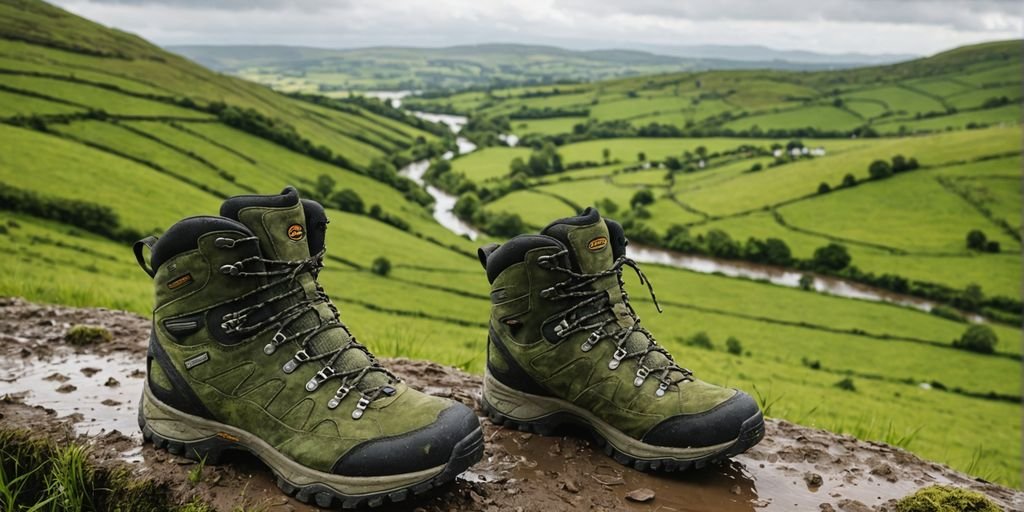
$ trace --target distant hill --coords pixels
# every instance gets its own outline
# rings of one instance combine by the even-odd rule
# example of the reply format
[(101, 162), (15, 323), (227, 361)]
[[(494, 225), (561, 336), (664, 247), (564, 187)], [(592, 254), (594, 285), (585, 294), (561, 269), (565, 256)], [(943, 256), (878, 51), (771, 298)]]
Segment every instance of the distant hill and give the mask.
[[(744, 49), (731, 55), (723, 48), (714, 56), (708, 48), (687, 56), (685, 47), (670, 55), (638, 50), (617, 49), (599, 50), (571, 50), (550, 46), (511, 44), (482, 44), (436, 48), (380, 47), (335, 50), (320, 48), (281, 46), (172, 46), (168, 49), (213, 69), (237, 75), (281, 89), (325, 92), (355, 90), (412, 90), (463, 89), (475, 86), (529, 85), (598, 80), (635, 75), (698, 70), (758, 68), (800, 70), (846, 67), (859, 64), (853, 55), (839, 56), (832, 62), (827, 55), (797, 52), (772, 54)], [(795, 57), (792, 61), (785, 60), (786, 54)], [(751, 58), (734, 58), (747, 53)], [(865, 58), (864, 63), (878, 62)]]
[(772, 62), (783, 62), (797, 64), (813, 64), (837, 68), (887, 64), (914, 59), (920, 56), (912, 54), (868, 54), (852, 52), (835, 54), (814, 52), (805, 50), (782, 50), (756, 45), (698, 45), (670, 46), (665, 45), (644, 47), (642, 48), (658, 54), (698, 59), (718, 59), (760, 63), (766, 63), (769, 68)]

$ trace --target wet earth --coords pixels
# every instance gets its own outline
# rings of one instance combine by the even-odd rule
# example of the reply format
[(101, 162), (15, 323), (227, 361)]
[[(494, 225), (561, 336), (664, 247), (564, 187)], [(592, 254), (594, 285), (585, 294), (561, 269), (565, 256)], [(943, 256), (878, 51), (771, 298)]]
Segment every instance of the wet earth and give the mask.
[[(447, 511), (623, 510), (676, 511), (845, 511), (893, 510), (892, 501), (931, 484), (949, 484), (981, 491), (1007, 510), (1024, 510), (1024, 493), (978, 480), (936, 463), (925, 461), (901, 449), (769, 419), (765, 440), (728, 464), (685, 473), (647, 474), (622, 466), (605, 456), (581, 433), (567, 431), (563, 437), (543, 437), (497, 427), (482, 418), (487, 443), (484, 460), (451, 484), (421, 498), (386, 510)], [(279, 493), (267, 468), (253, 457), (240, 455), (217, 467), (204, 467), (199, 483), (188, 482), (193, 462), (142, 444), (136, 421), (136, 407), (144, 376), (145, 346), (149, 329), (147, 319), (125, 312), (32, 304), (20, 299), (0, 298), (0, 423), (5, 428), (25, 428), (60, 441), (73, 437), (92, 446), (92, 460), (102, 466), (126, 465), (138, 477), (154, 479), (166, 485), (182, 502), (198, 495), (226, 511), (240, 504), (268, 511), (316, 510)], [(430, 362), (393, 359), (385, 363), (414, 387), (475, 406), (481, 378)], [(114, 336), (112, 341), (84, 347), (69, 346), (64, 336), (72, 325), (103, 326)]]

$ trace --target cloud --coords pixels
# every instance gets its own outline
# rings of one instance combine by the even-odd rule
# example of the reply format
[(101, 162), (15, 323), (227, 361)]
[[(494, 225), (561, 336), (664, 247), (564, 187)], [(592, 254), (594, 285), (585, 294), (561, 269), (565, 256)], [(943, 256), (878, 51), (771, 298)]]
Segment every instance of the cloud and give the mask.
[(162, 44), (284, 44), (335, 47), (387, 45), (434, 46), (496, 42), (552, 44), (574, 48), (646, 47), (709, 44), (756, 45), (823, 52), (900, 53), (928, 54), (962, 44), (1019, 37), (1024, 28), (1018, 1), (990, 0), (963, 2), (948, 0), (818, 0), (814, 1), (748, 0), (673, 1), (659, 0), (391, 0), (383, 1), (333, 0), (55, 0), (74, 13), (138, 34)]

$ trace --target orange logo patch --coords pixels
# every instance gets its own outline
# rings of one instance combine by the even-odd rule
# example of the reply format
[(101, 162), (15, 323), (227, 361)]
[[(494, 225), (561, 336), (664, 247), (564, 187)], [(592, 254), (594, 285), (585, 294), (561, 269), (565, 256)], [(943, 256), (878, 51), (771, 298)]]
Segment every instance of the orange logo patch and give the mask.
[(299, 224), (294, 224), (289, 227), (287, 233), (288, 238), (294, 241), (298, 241), (303, 239), (305, 232), (303, 226)]
[(601, 250), (608, 245), (608, 239), (602, 235), (591, 240), (588, 244), (588, 249), (591, 251), (596, 252)]
[(186, 274), (176, 278), (168, 282), (167, 285), (169, 289), (174, 290), (181, 287), (186, 285), (192, 282), (192, 278), (191, 274)]

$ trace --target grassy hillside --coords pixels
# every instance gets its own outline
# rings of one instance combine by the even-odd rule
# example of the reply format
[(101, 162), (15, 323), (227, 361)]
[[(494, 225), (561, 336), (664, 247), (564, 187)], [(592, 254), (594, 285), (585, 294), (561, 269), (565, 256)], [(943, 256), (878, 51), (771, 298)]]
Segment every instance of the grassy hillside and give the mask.
[(744, 62), (736, 59), (692, 58), (658, 55), (641, 51), (617, 50), (579, 51), (547, 46), (512, 44), (484, 44), (438, 48), (380, 47), (340, 50), (284, 46), (176, 46), (169, 49), (211, 68), (271, 86), (278, 90), (327, 93), (366, 90), (461, 90), (469, 88), (600, 80), (616, 77), (690, 70), (766, 67), (781, 69), (814, 69), (833, 65), (829, 63), (810, 64), (774, 60), (766, 62)]
[(501, 89), (406, 101), (424, 110), (507, 118), (511, 130), (523, 136), (592, 133), (602, 137), (609, 132), (644, 129), (651, 133), (675, 130), (676, 135), (801, 135), (897, 134), (1015, 123), (1020, 119), (1021, 77), (1020, 40), (964, 47), (927, 58), (892, 65), (835, 71), (793, 72), (772, 70), (691, 72), (627, 78), (570, 86)]
[[(490, 298), (471, 243), (439, 226), (403, 182), (391, 180), (383, 162), (428, 155), (448, 143), (434, 129), (376, 105), (351, 102), (316, 104), (200, 68), (129, 35), (101, 27), (42, 3), (2, 1), (0, 9), (0, 203), (0, 294), (58, 303), (120, 308), (148, 314), (153, 285), (136, 266), (127, 243), (143, 233), (158, 232), (184, 216), (215, 213), (224, 195), (274, 191), (291, 182), (313, 193), (332, 178), (334, 190), (353, 189), (368, 207), (379, 204), (387, 216), (340, 212), (329, 199), (328, 261), (320, 279), (357, 335), (380, 355), (425, 358), (481, 372)], [(741, 242), (749, 236), (783, 238), (798, 258), (810, 258), (817, 247), (834, 240), (845, 244), (860, 269), (889, 272), (960, 287), (970, 281), (1018, 298), (1011, 285), (1020, 282), (1019, 193), (1020, 128), (1013, 126), (899, 138), (803, 140), (808, 147), (825, 146), (826, 155), (774, 164), (771, 145), (789, 138), (621, 138), (582, 140), (556, 148), (564, 164), (585, 166), (558, 174), (511, 178), (506, 172), (515, 157), (530, 159), (531, 149), (488, 148), (452, 161), (465, 190), (492, 191), (482, 210), (519, 213), (529, 226), (539, 226), (580, 206), (610, 198), (620, 207), (612, 216), (651, 229), (662, 240), (674, 225), (683, 225), (694, 238), (717, 227)], [(637, 308), (658, 339), (702, 378), (748, 389), (758, 396), (769, 415), (895, 444), (987, 479), (1020, 487), (1020, 331), (1016, 326), (988, 321), (998, 340), (993, 354), (970, 353), (952, 346), (968, 326), (963, 320), (886, 304), (840, 298), (756, 282), (645, 265), (667, 313), (658, 316), (648, 301), (635, 292)], [(883, 179), (866, 181), (870, 161), (897, 153), (918, 159), (920, 168)], [(963, 229), (978, 227), (1001, 246), (997, 253), (966, 250)], [(674, 174), (661, 166), (672, 157), (683, 161), (686, 152), (703, 154), (704, 168), (691, 158)], [(838, 186), (847, 172), (856, 175), (858, 185), (817, 194), (820, 181)], [(394, 268), (386, 278), (368, 270), (378, 256), (389, 258)], [(640, 189), (651, 190), (654, 201), (640, 209), (627, 206)], [(739, 340), (741, 350), (728, 351), (728, 338)]]

